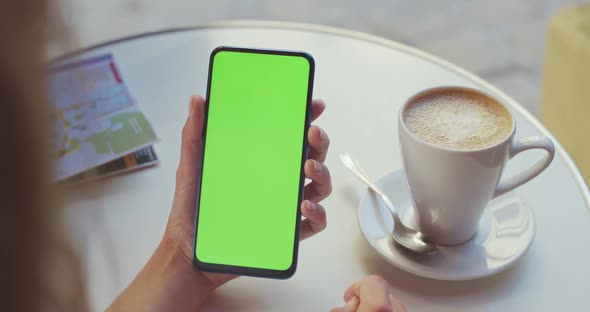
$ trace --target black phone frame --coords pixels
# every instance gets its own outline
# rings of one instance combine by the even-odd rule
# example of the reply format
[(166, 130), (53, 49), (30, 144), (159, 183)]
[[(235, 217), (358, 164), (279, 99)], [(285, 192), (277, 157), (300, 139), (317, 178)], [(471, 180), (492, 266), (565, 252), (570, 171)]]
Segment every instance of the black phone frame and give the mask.
[[(311, 122), (311, 105), (312, 99), (315, 68), (315, 60), (311, 55), (305, 52), (296, 51), (261, 49), (224, 46), (221, 46), (214, 49), (210, 55), (204, 116), (204, 120), (202, 132), (202, 150), (199, 171), (199, 178), (196, 192), (195, 205), (194, 235), (193, 246), (193, 263), (198, 270), (209, 272), (279, 279), (287, 279), (294, 275), (297, 265), (300, 232), (301, 214), (301, 206), (304, 194), (305, 179), (304, 166), (308, 155), (309, 145), (307, 135)], [(202, 262), (197, 258), (196, 251), (197, 234), (199, 215), (199, 207), (202, 176), (206, 142), (207, 125), (211, 84), (213, 69), (214, 59), (217, 54), (226, 51), (231, 52), (282, 55), (305, 58), (309, 63), (310, 67), (308, 81), (308, 90), (306, 106), (305, 123), (302, 147), (299, 192), (296, 213), (296, 225), (294, 239), (293, 257), (290, 267), (285, 270), (276, 270), (261, 268), (246, 267)]]

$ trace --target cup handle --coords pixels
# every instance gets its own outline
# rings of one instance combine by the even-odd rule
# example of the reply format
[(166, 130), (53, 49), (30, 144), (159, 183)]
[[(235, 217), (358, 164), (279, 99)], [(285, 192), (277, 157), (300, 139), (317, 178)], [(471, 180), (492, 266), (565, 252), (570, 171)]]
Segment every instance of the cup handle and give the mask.
[(518, 154), (529, 149), (542, 149), (548, 152), (543, 159), (538, 161), (531, 167), (511, 177), (503, 179), (498, 184), (496, 187), (495, 192), (492, 198), (494, 198), (514, 189), (529, 181), (546, 169), (554, 158), (555, 150), (553, 142), (548, 138), (540, 136), (535, 136), (531, 137), (527, 137), (516, 140), (511, 143), (509, 153), (509, 159), (511, 159)]

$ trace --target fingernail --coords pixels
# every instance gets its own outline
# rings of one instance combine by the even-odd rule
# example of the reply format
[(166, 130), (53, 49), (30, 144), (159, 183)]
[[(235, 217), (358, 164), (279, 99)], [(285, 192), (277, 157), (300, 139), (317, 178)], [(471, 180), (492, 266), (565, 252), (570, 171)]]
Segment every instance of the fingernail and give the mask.
[(321, 173), (323, 170), (323, 166), (317, 161), (313, 160), (313, 162), (314, 170), (319, 173)]
[(307, 206), (308, 210), (312, 211), (316, 211), (317, 209), (317, 205), (314, 203), (308, 200), (306, 204), (307, 204)]
[(193, 113), (194, 99), (192, 96), (189, 99), (189, 117), (192, 116)]

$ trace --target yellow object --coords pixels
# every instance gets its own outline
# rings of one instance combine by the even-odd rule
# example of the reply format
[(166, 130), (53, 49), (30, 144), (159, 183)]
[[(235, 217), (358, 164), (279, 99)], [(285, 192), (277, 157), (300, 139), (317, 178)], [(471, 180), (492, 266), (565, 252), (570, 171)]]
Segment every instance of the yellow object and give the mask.
[(551, 18), (549, 25), (544, 68), (544, 72), (542, 101), (540, 109), (540, 119), (562, 144), (574, 160), (588, 183), (590, 183), (590, 5), (585, 4), (567, 8)]

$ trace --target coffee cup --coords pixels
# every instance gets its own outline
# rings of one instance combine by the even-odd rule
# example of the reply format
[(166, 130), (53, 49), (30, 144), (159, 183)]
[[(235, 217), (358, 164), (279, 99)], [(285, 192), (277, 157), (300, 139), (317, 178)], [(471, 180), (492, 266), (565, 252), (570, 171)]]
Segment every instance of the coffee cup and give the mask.
[[(468, 241), (476, 234), (481, 216), (490, 200), (514, 189), (531, 180), (548, 167), (554, 156), (554, 145), (548, 137), (538, 136), (515, 139), (516, 121), (505, 105), (493, 97), (481, 91), (469, 88), (449, 86), (433, 88), (422, 91), (409, 98), (401, 108), (398, 115), (399, 138), (404, 171), (412, 196), (419, 228), (432, 242), (443, 245), (456, 245)], [(546, 151), (545, 157), (510, 178), (502, 177), (502, 173), (508, 161), (517, 154), (530, 149), (541, 149)]]

